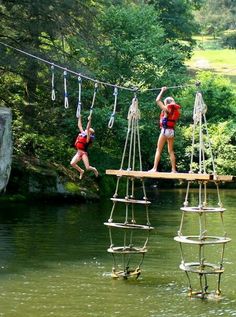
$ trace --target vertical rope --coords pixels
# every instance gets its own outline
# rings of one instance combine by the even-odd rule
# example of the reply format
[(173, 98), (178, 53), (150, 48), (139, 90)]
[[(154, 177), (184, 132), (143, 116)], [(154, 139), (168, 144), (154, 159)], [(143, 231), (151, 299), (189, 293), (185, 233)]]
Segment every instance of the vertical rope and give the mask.
[(129, 148), (128, 161), (128, 168), (126, 169), (131, 170), (131, 163), (132, 149), (134, 134), (133, 132), (135, 131), (133, 129), (134, 121), (132, 117), (131, 124), (131, 131), (130, 144)]
[(123, 152), (122, 157), (120, 168), (122, 170), (123, 168), (125, 156), (128, 143), (128, 141), (129, 135), (131, 131), (130, 126), (131, 122), (129, 120), (128, 123), (128, 128), (126, 136), (125, 144)]
[(90, 115), (89, 116), (91, 117), (93, 112), (93, 108), (95, 103), (96, 96), (98, 89), (98, 84), (96, 81), (94, 85), (94, 90), (92, 102), (90, 108)]
[(178, 236), (182, 236), (182, 232), (183, 224), (185, 214), (183, 211), (182, 213), (180, 226), (178, 232)]
[(112, 113), (108, 124), (108, 128), (110, 128), (110, 130), (113, 126), (115, 118), (117, 104), (118, 94), (118, 88), (116, 87), (114, 87), (114, 93), (113, 91), (114, 99), (113, 111)]
[(113, 214), (116, 204), (115, 200), (113, 203), (113, 205), (111, 211), (110, 216), (108, 220), (108, 222), (113, 222)]
[(112, 230), (109, 226), (109, 232), (110, 244), (110, 248), (114, 247), (113, 246), (113, 243), (111, 231)]
[(206, 182), (203, 183), (204, 189), (204, 194), (203, 207), (207, 207), (208, 203), (207, 202), (207, 187)]
[(134, 204), (132, 204), (131, 209), (131, 216), (132, 214), (131, 219), (131, 223), (135, 224), (136, 222), (134, 212)]
[(199, 153), (199, 173), (202, 173), (202, 166), (203, 168), (202, 162), (203, 164), (202, 159), (202, 153), (204, 149), (203, 139), (202, 122), (202, 110), (200, 107), (200, 111), (199, 116), (200, 114), (199, 121), (199, 150), (200, 148)]
[(116, 187), (115, 192), (113, 196), (115, 199), (118, 195), (118, 193), (120, 178), (122, 177), (118, 176), (117, 179)]
[(63, 74), (64, 82), (64, 105), (65, 109), (69, 108), (68, 94), (67, 89), (67, 71), (65, 70)]
[(132, 158), (133, 156), (132, 170), (135, 170), (136, 152), (136, 134), (137, 130), (136, 129), (136, 119), (134, 122), (133, 135), (134, 133), (133, 148), (133, 153)]
[(76, 117), (79, 118), (81, 114), (81, 96), (82, 84), (82, 80), (80, 76), (78, 76), (78, 86), (79, 84), (78, 93), (78, 101), (76, 113)]
[(54, 64), (52, 64), (51, 67), (51, 100), (54, 101), (55, 101), (56, 98), (55, 93), (55, 81)]
[(219, 185), (216, 181), (215, 183), (217, 191), (218, 203), (218, 205), (221, 209), (223, 206), (220, 195), (219, 186)]
[(146, 214), (146, 218), (148, 227), (149, 226), (151, 225), (149, 217), (149, 209), (147, 205), (145, 206)]
[(141, 147), (140, 141), (139, 126), (139, 122), (137, 119), (137, 130), (136, 128), (137, 132), (138, 148), (139, 164), (139, 170), (141, 171), (143, 170), (142, 166), (142, 162)]
[(129, 208), (129, 206), (126, 202), (125, 208), (126, 212), (125, 217), (125, 224), (129, 223), (128, 222), (128, 216), (129, 212), (128, 214)]

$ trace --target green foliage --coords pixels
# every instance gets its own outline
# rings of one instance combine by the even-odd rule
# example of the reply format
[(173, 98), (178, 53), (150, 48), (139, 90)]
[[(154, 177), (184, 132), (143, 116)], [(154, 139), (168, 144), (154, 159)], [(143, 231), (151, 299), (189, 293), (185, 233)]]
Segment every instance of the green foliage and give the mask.
[[(123, 86), (140, 88), (144, 93), (138, 92), (139, 107), (141, 112), (140, 127), (141, 146), (144, 170), (152, 167), (159, 130), (159, 109), (155, 104), (156, 91), (148, 92), (144, 90), (151, 87), (172, 86), (188, 81), (185, 63), (192, 49), (191, 36), (196, 26), (192, 18), (193, 11), (202, 1), (169, 1), (160, 0), (146, 1), (134, 1), (130, 0), (110, 1), (76, 0), (53, 2), (48, 0), (36, 1), (21, 0), (16, 2), (3, 0), (0, 5), (1, 27), (0, 38), (12, 45), (41, 57), (82, 73), (92, 78)], [(50, 99), (51, 79), (51, 67), (12, 50), (1, 47), (0, 75), (0, 91), (4, 106), (12, 107), (13, 115), (14, 153), (17, 157), (25, 155), (47, 161), (68, 165), (71, 158), (75, 153), (73, 143), (78, 131), (75, 115), (78, 100), (78, 79), (71, 74), (68, 75), (69, 110), (63, 108), (63, 71), (55, 68), (55, 77), (56, 99), (53, 103)], [(119, 168), (123, 151), (128, 126), (127, 115), (134, 93), (119, 89), (118, 100), (113, 129), (107, 127), (113, 108), (114, 101), (113, 87), (100, 84), (93, 112), (92, 125), (96, 132), (95, 142), (89, 151), (90, 162), (97, 167), (102, 176), (107, 168)], [(234, 116), (236, 112), (235, 96), (229, 82), (224, 78), (207, 72), (196, 75), (200, 81), (204, 100), (208, 107), (207, 116), (209, 123), (217, 165), (220, 171), (235, 173), (235, 135)], [(169, 90), (168, 94), (173, 95), (182, 108), (182, 114), (176, 129), (175, 149), (178, 169), (188, 171), (189, 167), (189, 149), (191, 139), (190, 128), (196, 86), (178, 90)], [(82, 87), (82, 120), (85, 129), (93, 95), (94, 83), (83, 78)], [(169, 171), (169, 156), (165, 148), (161, 162), (161, 169)], [(115, 184), (101, 181), (101, 185), (106, 192)]]
[(221, 38), (223, 46), (223, 47), (232, 48), (230, 49), (235, 49), (236, 47), (236, 30), (232, 31), (224, 33), (222, 37)]
[(160, 19), (163, 26), (167, 35), (167, 39), (172, 40), (176, 40), (176, 39), (188, 41), (191, 43), (192, 41), (191, 37), (196, 30), (196, 24), (193, 17), (193, 11), (198, 8), (201, 4), (202, 0), (190, 1), (178, 0), (174, 1), (158, 0), (148, 0), (147, 3), (155, 5), (154, 6), (160, 14)]
[(164, 31), (159, 22), (159, 16), (156, 10), (150, 5), (142, 5), (134, 6), (110, 6), (99, 19), (100, 29), (99, 48), (96, 63), (100, 70), (98, 74), (107, 80), (119, 84), (140, 87), (148, 87), (159, 81), (170, 82), (170, 72), (177, 72), (174, 79), (172, 75), (172, 81), (178, 81), (178, 79), (185, 71), (184, 61), (187, 53), (182, 50), (178, 50), (178, 43), (166, 43)]
[[(229, 80), (222, 76), (218, 76), (211, 72), (202, 72), (198, 74), (196, 79), (200, 81), (201, 84), (199, 89), (202, 92), (204, 101), (207, 106), (207, 110), (206, 117), (209, 122), (218, 122), (226, 120), (231, 119), (235, 113), (236, 109), (236, 103), (234, 94)], [(190, 123), (192, 119), (192, 112), (194, 101), (194, 97), (196, 88), (192, 87), (184, 90), (183, 91), (180, 97), (180, 104), (183, 105), (181, 118), (179, 122)]]
[(197, 21), (198, 21), (200, 29), (202, 34), (207, 34), (212, 35), (215, 37), (223, 31), (230, 29), (234, 29), (236, 24), (236, 5), (235, 1), (215, 0), (207, 0), (202, 2), (204, 3), (201, 8), (195, 15)]
[(211, 142), (216, 164), (218, 174), (228, 174), (230, 175), (235, 174), (236, 166), (235, 155), (236, 157), (236, 124), (232, 121), (226, 121), (219, 124), (212, 124), (209, 129), (209, 132), (211, 136)]
[(23, 133), (20, 137), (15, 136), (14, 143), (14, 149), (16, 154), (21, 155), (34, 156), (42, 161), (61, 162), (65, 164), (68, 159), (69, 152), (68, 151), (68, 144), (64, 141), (65, 137), (60, 139), (54, 136), (49, 136), (47, 137), (43, 135), (39, 135), (36, 133), (30, 132), (32, 133)]

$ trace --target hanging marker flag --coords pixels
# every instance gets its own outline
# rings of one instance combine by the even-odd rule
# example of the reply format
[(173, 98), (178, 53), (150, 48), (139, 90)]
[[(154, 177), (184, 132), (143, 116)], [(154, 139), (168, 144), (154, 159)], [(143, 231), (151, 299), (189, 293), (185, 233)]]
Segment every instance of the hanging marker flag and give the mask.
[(51, 100), (54, 101), (55, 101), (55, 91), (54, 80), (55, 76), (54, 71), (54, 64), (52, 64), (51, 67), (51, 71), (52, 75), (51, 80), (51, 89), (52, 87), (51, 96)]
[(111, 128), (113, 127), (115, 116), (117, 103), (118, 93), (118, 88), (116, 87), (114, 87), (114, 91), (113, 94), (115, 99), (114, 100), (113, 112), (112, 113), (108, 124), (108, 128), (112, 129)]
[(67, 72), (65, 69), (64, 73), (64, 77), (63, 75), (64, 79), (64, 107), (67, 109), (69, 106), (68, 98), (67, 87)]
[(79, 87), (78, 100), (77, 110), (76, 113), (76, 117), (79, 118), (81, 113), (81, 96), (82, 80), (80, 76), (78, 78)]

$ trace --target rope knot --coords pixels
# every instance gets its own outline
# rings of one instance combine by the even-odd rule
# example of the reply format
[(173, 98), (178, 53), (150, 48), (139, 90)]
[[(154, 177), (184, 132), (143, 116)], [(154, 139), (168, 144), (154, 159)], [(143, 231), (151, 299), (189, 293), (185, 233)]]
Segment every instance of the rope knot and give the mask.
[(128, 120), (130, 120), (134, 119), (139, 120), (140, 118), (140, 110), (138, 108), (138, 100), (135, 96), (132, 100), (132, 102), (129, 109), (128, 116)]
[(207, 111), (207, 107), (203, 100), (202, 95), (200, 92), (197, 92), (196, 95), (193, 114), (193, 119), (195, 123), (199, 122), (203, 114), (204, 115)]

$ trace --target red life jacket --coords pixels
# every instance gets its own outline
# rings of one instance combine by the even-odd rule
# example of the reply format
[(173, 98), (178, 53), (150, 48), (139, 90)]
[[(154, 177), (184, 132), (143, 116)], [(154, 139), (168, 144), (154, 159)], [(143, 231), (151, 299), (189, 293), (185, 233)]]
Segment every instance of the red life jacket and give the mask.
[(180, 116), (180, 105), (176, 104), (168, 104), (167, 106), (170, 111), (171, 112), (166, 113), (165, 111), (161, 111), (160, 118), (160, 128), (165, 128), (174, 129), (174, 127), (176, 123)]
[(84, 131), (81, 133), (79, 133), (74, 144), (74, 146), (75, 146), (77, 150), (81, 150), (86, 152), (88, 148), (88, 146), (92, 144), (94, 137), (95, 136), (91, 135), (90, 136), (89, 142), (87, 142), (87, 135)]

